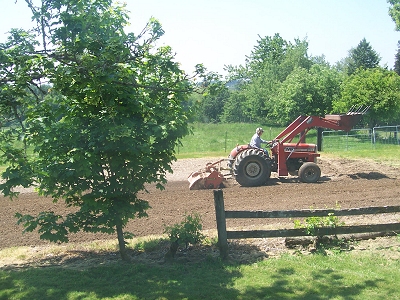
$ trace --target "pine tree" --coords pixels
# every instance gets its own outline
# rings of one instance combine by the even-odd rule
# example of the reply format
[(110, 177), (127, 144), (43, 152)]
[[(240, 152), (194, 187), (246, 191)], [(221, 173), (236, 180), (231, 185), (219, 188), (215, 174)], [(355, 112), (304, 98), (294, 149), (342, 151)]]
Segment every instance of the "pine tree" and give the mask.
[(394, 71), (398, 74), (400, 75), (400, 41), (398, 41), (398, 49), (396, 54), (395, 55)]
[(356, 72), (357, 68), (370, 69), (374, 68), (378, 66), (381, 59), (378, 54), (366, 40), (365, 38), (360, 41), (357, 47), (350, 50), (349, 53), (350, 61), (348, 67), (348, 74), (350, 75)]

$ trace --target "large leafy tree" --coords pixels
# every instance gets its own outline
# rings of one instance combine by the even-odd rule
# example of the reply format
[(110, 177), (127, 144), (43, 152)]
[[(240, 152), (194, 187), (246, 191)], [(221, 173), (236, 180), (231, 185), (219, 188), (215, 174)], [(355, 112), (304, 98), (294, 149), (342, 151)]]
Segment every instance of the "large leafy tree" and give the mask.
[(334, 101), (334, 109), (337, 113), (349, 110), (352, 106), (361, 107), (370, 106), (369, 113), (362, 118), (371, 126), (393, 124), (399, 120), (400, 108), (400, 77), (393, 71), (389, 71), (382, 68), (377, 68), (373, 69), (361, 69), (351, 76), (346, 77), (341, 87), (341, 98)]
[(229, 97), (225, 102), (221, 119), (222, 122), (230, 123), (239, 122), (246, 122), (251, 121), (245, 116), (243, 104), (245, 103), (245, 97), (241, 91), (235, 91), (237, 92), (232, 92)]
[(369, 69), (378, 67), (381, 59), (377, 52), (373, 49), (369, 42), (368, 43), (364, 37), (357, 46), (357, 47), (350, 50), (349, 53), (348, 69), (347, 70), (348, 74), (350, 75), (355, 73), (357, 69), (361, 68), (365, 69)]
[(311, 66), (311, 62), (307, 54), (308, 46), (308, 42), (304, 40), (295, 39), (294, 43), (285, 40), (278, 34), (276, 34), (272, 37), (268, 36), (258, 40), (251, 53), (246, 59), (246, 67), (248, 71), (248, 78), (252, 79), (263, 77), (268, 77), (269, 80), (280, 82), (284, 81), (289, 74), (297, 67), (302, 67), (307, 69)]
[(259, 40), (251, 53), (247, 58), (246, 65), (248, 84), (244, 85), (241, 89), (246, 98), (243, 108), (247, 119), (257, 122), (272, 123), (276, 123), (271, 118), (274, 104), (272, 99), (281, 85), (291, 73), (297, 68), (303, 68), (307, 70), (311, 67), (312, 63), (311, 59), (307, 56), (308, 44), (305, 40), (300, 40), (296, 39), (294, 43), (285, 41), (278, 33), (271, 37), (264, 37)]
[(230, 94), (228, 89), (223, 81), (215, 81), (208, 85), (208, 86), (203, 94), (203, 97), (200, 103), (198, 111), (197, 110), (198, 115), (198, 119), (202, 122), (211, 122), (215, 123), (221, 121), (221, 116), (223, 112), (224, 105)]
[[(389, 9), (389, 14), (394, 22), (395, 22), (396, 27), (395, 27), (397, 31), (400, 31), (400, 0), (389, 0), (387, 1), (391, 6)], [(398, 48), (396, 53), (395, 56), (394, 71), (398, 74), (400, 75), (400, 40), (398, 43)]]
[(285, 125), (291, 122), (300, 115), (318, 115), (322, 116), (328, 113), (332, 110), (332, 102), (340, 96), (340, 86), (343, 79), (340, 73), (326, 65), (316, 64), (308, 70), (301, 68), (295, 69), (280, 86), (276, 93), (272, 99), (273, 107), (273, 113), (274, 117), (280, 124)]
[(256, 76), (260, 71), (266, 67), (266, 66), (270, 68), (274, 65), (279, 66), (284, 59), (287, 51), (290, 47), (290, 43), (283, 39), (279, 34), (275, 34), (273, 37), (269, 36), (264, 37), (260, 37), (250, 54), (246, 59), (247, 66), (250, 71), (252, 76)]
[(394, 22), (395, 22), (397, 32), (398, 31), (400, 31), (400, 0), (387, 0), (387, 1), (391, 6), (389, 9), (389, 14)]
[[(166, 181), (166, 173), (171, 171), (170, 164), (175, 158), (174, 149), (180, 138), (188, 133), (187, 117), (189, 113), (183, 105), (192, 89), (188, 76), (181, 70), (175, 61), (171, 48), (167, 46), (156, 48), (156, 41), (164, 34), (160, 23), (152, 18), (140, 34), (125, 33), (128, 17), (124, 6), (113, 4), (111, 0), (42, 0), (39, 8), (30, 0), (26, 0), (38, 25), (35, 32), (37, 37), (32, 38), (28, 33), (13, 31), (8, 43), (0, 48), (2, 89), (15, 89), (12, 93), (22, 106), (27, 108), (25, 126), (20, 135), (35, 154), (30, 156), (11, 148), (12, 142), (3, 143), (4, 159), (10, 164), (2, 176), (7, 181), (1, 185), (4, 195), (15, 196), (13, 186), (36, 186), (39, 194), (49, 196), (55, 201), (63, 200), (68, 207), (75, 207), (75, 212), (65, 215), (58, 215), (51, 212), (42, 212), (37, 216), (19, 215), (19, 221), (29, 230), (39, 229), (42, 238), (54, 241), (68, 241), (68, 234), (80, 230), (95, 232), (117, 233), (121, 256), (127, 260), (124, 227), (130, 219), (145, 216), (149, 206), (147, 202), (138, 198), (138, 192), (145, 189), (145, 184), (155, 182), (160, 189)], [(40, 86), (46, 80), (51, 86), (51, 91), (44, 96), (39, 96), (38, 90), (31, 89), (35, 85)], [(34, 95), (35, 103), (24, 102), (26, 92)], [(41, 47), (34, 44), (40, 35)]]

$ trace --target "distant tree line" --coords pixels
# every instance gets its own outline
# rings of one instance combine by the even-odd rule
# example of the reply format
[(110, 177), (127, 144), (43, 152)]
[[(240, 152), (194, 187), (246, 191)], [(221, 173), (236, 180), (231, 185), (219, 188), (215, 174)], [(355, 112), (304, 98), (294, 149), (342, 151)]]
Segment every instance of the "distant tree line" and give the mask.
[(344, 113), (354, 106), (370, 106), (369, 112), (363, 119), (366, 126), (370, 126), (400, 123), (400, 49), (397, 55), (394, 70), (379, 66), (381, 58), (366, 39), (362, 39), (356, 47), (351, 49), (348, 56), (334, 65), (329, 65), (324, 56), (316, 57), (308, 55), (308, 41), (296, 39), (292, 42), (284, 40), (278, 33), (273, 36), (260, 37), (250, 54), (246, 58), (245, 64), (237, 66), (226, 66), (227, 76), (211, 83), (203, 95), (192, 95), (192, 102), (198, 104), (194, 121), (205, 122), (254, 122), (262, 124), (285, 126), (300, 115), (323, 115), (331, 113)]

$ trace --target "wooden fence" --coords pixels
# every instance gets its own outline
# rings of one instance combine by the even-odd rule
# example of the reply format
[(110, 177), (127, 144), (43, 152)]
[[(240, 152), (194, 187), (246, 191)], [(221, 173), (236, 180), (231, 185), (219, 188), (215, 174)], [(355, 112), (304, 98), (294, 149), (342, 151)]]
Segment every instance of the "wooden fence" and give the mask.
[[(318, 217), (325, 217), (332, 213), (335, 216), (368, 215), (372, 214), (395, 213), (400, 212), (400, 206), (369, 207), (335, 210), (337, 209), (299, 210), (277, 211), (225, 211), (224, 205), (223, 190), (214, 190), (214, 199), (218, 236), (218, 243), (220, 251), (220, 256), (227, 259), (228, 253), (228, 239), (260, 238), (277, 237), (288, 237), (309, 236), (306, 228), (289, 229), (267, 230), (235, 231), (227, 231), (226, 226), (226, 219), (231, 218), (295, 218)], [(385, 224), (362, 225), (315, 228), (315, 235), (318, 236), (342, 234), (367, 233), (380, 232), (400, 232), (400, 223), (389, 223)]]

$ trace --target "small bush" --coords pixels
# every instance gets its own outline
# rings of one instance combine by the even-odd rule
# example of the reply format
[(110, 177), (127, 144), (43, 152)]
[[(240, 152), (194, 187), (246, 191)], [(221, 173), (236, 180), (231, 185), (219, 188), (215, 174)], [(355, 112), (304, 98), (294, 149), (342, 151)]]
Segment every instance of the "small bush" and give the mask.
[(322, 227), (333, 228), (344, 225), (344, 223), (339, 221), (339, 218), (332, 213), (329, 213), (328, 216), (324, 217), (309, 217), (305, 219), (304, 223), (303, 223), (299, 220), (294, 220), (294, 227), (297, 228), (306, 228), (307, 232), (307, 234), (314, 236), (316, 236), (316, 229)]
[(186, 250), (190, 244), (194, 245), (200, 242), (205, 238), (201, 232), (202, 229), (201, 218), (197, 213), (192, 215), (187, 215), (184, 220), (180, 223), (172, 226), (166, 226), (164, 233), (168, 234), (169, 239), (171, 243), (170, 249), (166, 256), (172, 258), (175, 256), (177, 250), (180, 245), (184, 245)]
[(340, 241), (336, 235), (332, 238), (327, 238), (323, 236), (317, 236), (317, 228), (333, 228), (344, 225), (344, 222), (340, 222), (338, 217), (333, 214), (334, 213), (330, 213), (325, 217), (309, 217), (305, 219), (304, 224), (299, 220), (294, 220), (294, 228), (305, 228), (308, 234), (312, 236), (316, 237), (314, 244), (314, 250), (318, 250), (323, 252), (324, 254), (326, 246), (330, 246), (334, 248), (339, 247), (339, 249), (343, 248), (347, 244), (342, 241)]

